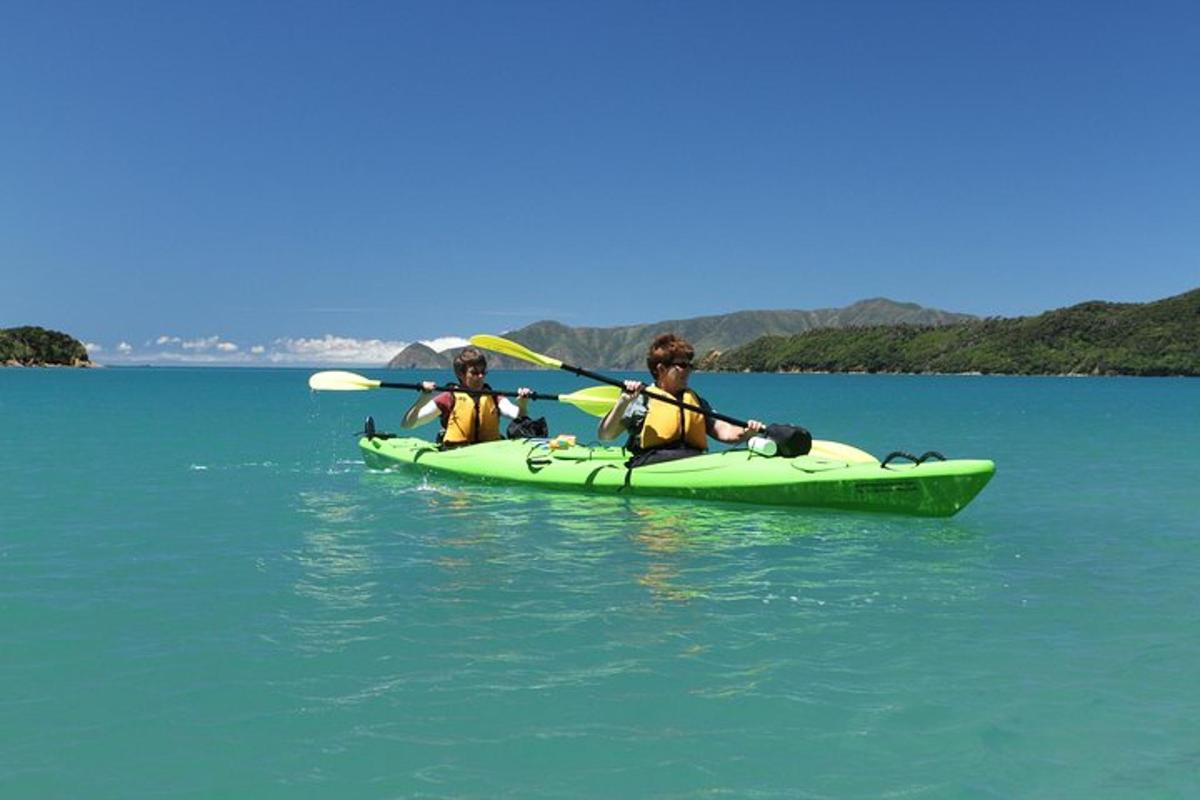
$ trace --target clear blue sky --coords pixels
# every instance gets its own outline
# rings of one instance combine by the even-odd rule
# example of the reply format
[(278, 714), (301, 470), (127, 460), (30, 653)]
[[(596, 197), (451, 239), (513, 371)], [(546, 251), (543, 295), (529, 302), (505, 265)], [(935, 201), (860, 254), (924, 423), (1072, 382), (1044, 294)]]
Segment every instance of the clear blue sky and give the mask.
[(122, 341), (139, 355), (158, 337), (224, 342), (229, 353), (312, 337), (394, 341), (507, 330), (546, 317), (577, 325), (610, 325), (747, 309), (832, 307), (875, 295), (983, 315), (1025, 315), (1089, 299), (1147, 301), (1200, 286), (1200, 3), (1190, 2), (450, 2), (48, 2), (0, 6), (0, 326), (42, 323), (102, 346), (101, 361)]

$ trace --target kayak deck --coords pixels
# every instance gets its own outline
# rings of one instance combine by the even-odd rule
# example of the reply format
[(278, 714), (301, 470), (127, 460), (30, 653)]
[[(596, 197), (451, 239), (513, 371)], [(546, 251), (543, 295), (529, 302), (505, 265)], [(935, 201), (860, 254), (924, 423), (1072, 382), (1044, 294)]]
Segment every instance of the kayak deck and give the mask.
[(384, 469), (398, 465), (480, 480), (536, 485), (547, 489), (642, 496), (663, 496), (748, 503), (883, 512), (939, 517), (955, 515), (981, 491), (996, 471), (991, 460), (953, 460), (881, 465), (878, 460), (843, 460), (820, 452), (792, 458), (762, 456), (745, 449), (728, 450), (627, 470), (623, 464), (629, 455), (623, 448), (576, 445), (553, 450), (546, 439), (502, 440), (442, 452), (430, 441), (414, 438), (361, 438), (359, 444), (368, 467)]

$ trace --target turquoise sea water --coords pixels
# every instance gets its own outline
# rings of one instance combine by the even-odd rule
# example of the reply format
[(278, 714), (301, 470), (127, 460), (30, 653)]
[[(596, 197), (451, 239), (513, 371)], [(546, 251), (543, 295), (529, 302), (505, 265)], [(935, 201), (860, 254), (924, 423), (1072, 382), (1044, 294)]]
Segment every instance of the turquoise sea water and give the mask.
[[(850, 442), (880, 455), (895, 449), (995, 459), (998, 475), (966, 511), (949, 521), (559, 494), (367, 471), (353, 437), (367, 413), (393, 431), (409, 392), (309, 393), (302, 370), (0, 370), (0, 798), (402, 797), (927, 798), (1198, 797), (1200, 784), (1200, 382), (1180, 380), (698, 374), (692, 383), (725, 413), (806, 424), (818, 437)], [(492, 373), (492, 385), (562, 391), (585, 385), (563, 372)], [(556, 432), (589, 433), (595, 421), (571, 408), (537, 404)]]

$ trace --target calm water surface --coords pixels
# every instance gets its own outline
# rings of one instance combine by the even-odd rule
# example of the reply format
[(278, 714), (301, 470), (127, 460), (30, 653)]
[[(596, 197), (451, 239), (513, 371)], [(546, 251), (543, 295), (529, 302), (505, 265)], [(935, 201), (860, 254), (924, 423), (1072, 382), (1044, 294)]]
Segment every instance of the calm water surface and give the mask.
[[(806, 424), (818, 437), (849, 442), (881, 455), (895, 449), (995, 459), (997, 478), (959, 517), (938, 520), (554, 494), (365, 470), (353, 436), (367, 413), (394, 431), (410, 392), (309, 393), (304, 370), (0, 370), (0, 797), (217, 797), (1114, 798), (1200, 797), (1200, 381), (1175, 380), (861, 376), (696, 375), (693, 385), (725, 413)], [(563, 372), (492, 373), (493, 386), (565, 391), (585, 385)], [(538, 404), (554, 431), (590, 435), (595, 421), (572, 408)]]

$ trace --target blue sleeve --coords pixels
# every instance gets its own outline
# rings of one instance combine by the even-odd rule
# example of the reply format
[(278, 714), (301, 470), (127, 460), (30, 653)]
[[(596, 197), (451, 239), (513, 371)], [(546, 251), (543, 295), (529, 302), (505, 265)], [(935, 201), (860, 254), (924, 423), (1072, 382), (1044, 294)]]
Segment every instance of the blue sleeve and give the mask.
[(701, 397), (699, 400), (699, 405), (702, 409), (705, 420), (705, 425), (707, 433), (711, 436), (715, 436), (713, 429), (714, 419), (712, 416), (713, 411), (708, 401)]

